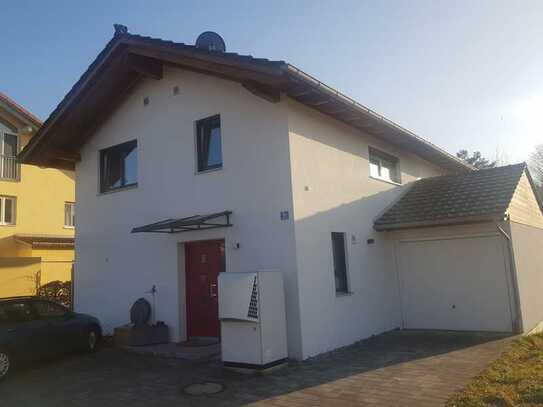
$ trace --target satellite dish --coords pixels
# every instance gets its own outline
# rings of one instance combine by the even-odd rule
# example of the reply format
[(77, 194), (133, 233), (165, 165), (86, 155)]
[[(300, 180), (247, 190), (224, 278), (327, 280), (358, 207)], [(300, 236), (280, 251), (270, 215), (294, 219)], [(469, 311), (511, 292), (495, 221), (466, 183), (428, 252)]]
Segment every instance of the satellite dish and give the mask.
[(210, 51), (225, 52), (226, 49), (224, 41), (220, 35), (214, 32), (210, 31), (206, 31), (199, 35), (196, 41), (195, 46), (198, 48)]

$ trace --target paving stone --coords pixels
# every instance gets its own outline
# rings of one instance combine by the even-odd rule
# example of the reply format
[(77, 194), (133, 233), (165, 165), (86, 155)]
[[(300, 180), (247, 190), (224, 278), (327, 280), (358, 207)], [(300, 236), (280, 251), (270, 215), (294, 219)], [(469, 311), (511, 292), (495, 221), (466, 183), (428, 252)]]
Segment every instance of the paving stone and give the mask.
[[(167, 407), (231, 406), (280, 407), (335, 406), (349, 407), (370, 406), (415, 406), (420, 407), (441, 406), (454, 391), (463, 386), (501, 353), (509, 338), (487, 335), (433, 332), (412, 332), (406, 331), (384, 334), (303, 362), (291, 362), (288, 367), (265, 376), (247, 376), (223, 370), (217, 360), (196, 361), (151, 357), (109, 348), (92, 355), (72, 355), (59, 360), (43, 363), (21, 370), (0, 386), (0, 406), (5, 407), (54, 407), (59, 406), (142, 407), (152, 405)], [(183, 391), (188, 385), (206, 382), (218, 383), (225, 387), (220, 393), (197, 396), (186, 395)]]

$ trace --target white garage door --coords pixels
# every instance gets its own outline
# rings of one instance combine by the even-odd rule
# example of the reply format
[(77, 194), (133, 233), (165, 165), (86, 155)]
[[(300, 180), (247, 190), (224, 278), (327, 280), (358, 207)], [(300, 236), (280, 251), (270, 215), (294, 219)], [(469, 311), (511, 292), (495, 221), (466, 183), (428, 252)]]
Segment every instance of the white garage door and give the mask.
[(509, 296), (507, 268), (508, 258), (501, 236), (491, 236), (417, 241), (404, 241), (399, 244), (398, 262), (399, 266), (404, 327), (412, 329), (434, 329), (492, 331), (511, 332), (512, 324)]

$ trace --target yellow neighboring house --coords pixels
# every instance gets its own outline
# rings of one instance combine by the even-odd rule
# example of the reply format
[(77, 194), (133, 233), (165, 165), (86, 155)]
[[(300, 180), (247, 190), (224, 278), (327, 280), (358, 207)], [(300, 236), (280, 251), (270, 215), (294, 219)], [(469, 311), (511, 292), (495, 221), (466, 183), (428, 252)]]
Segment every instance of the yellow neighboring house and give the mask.
[(5, 95), (0, 92), (0, 297), (24, 295), (33, 295), (40, 286), (52, 281), (71, 281), (74, 252), (75, 186), (74, 175), (72, 171), (45, 168), (29, 165), (22, 165), (17, 162), (17, 155), (28, 142), (42, 123), (38, 118)]

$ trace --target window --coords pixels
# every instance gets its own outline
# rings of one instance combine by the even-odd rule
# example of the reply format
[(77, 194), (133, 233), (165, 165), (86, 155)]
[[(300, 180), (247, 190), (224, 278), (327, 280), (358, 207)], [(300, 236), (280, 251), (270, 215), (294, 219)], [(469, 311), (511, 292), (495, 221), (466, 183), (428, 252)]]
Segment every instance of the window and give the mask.
[(67, 313), (67, 309), (60, 305), (52, 302), (46, 301), (34, 301), (34, 307), (37, 313), (40, 318), (49, 318), (62, 317)]
[(401, 183), (399, 167), (399, 160), (395, 157), (383, 152), (377, 150), (370, 147), (369, 151), (370, 173), (371, 177), (397, 183)]
[(221, 135), (220, 116), (218, 115), (212, 117), (200, 120), (196, 124), (197, 159), (197, 166), (198, 172), (222, 168), (222, 146)]
[(75, 203), (71, 202), (65, 202), (64, 209), (64, 226), (70, 228), (76, 227), (75, 226)]
[(19, 176), (19, 165), (17, 161), (18, 145), (18, 139), (17, 135), (6, 133), (0, 133), (0, 178), (12, 180), (17, 180)]
[(133, 140), (128, 142), (105, 149), (100, 151), (100, 192), (106, 192), (123, 188), (137, 185), (138, 168), (137, 147), (137, 140)]
[(16, 197), (0, 196), (0, 225), (14, 225), (15, 223)]
[(343, 233), (332, 232), (331, 236), (332, 240), (332, 244), (333, 264), (334, 269), (335, 283), (336, 293), (348, 293), (347, 266), (346, 257), (345, 234)]
[(28, 302), (9, 302), (0, 304), (0, 323), (13, 323), (29, 321), (36, 319), (33, 311)]

